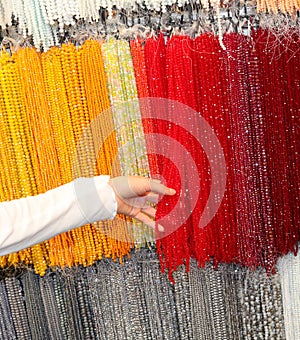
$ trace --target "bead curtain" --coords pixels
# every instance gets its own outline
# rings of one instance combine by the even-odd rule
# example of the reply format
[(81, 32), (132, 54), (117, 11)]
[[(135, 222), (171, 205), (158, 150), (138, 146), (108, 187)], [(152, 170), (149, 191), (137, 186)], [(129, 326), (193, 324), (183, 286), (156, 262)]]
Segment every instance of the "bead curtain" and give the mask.
[[(216, 38), (209, 33), (193, 39), (176, 35), (166, 40), (162, 36), (128, 42), (113, 39), (103, 42), (90, 40), (78, 48), (71, 44), (40, 53), (31, 48), (21, 49), (11, 55), (3, 51), (1, 59), (1, 83), (3, 163), (1, 198), (5, 200), (43, 192), (71, 180), (79, 175), (90, 176), (99, 173), (113, 174), (113, 159), (118, 155), (118, 164), (115, 174), (144, 174), (160, 172), (168, 185), (176, 187), (180, 196), (184, 190), (193, 190), (189, 185), (189, 166), (185, 165), (185, 174), (180, 174), (167, 158), (153, 155), (147, 159), (147, 147), (143, 132), (147, 135), (151, 132), (168, 135), (186, 148), (195, 162), (201, 182), (207, 184), (198, 188), (201, 194), (187, 221), (182, 226), (175, 218), (170, 222), (176, 225), (175, 231), (157, 241), (158, 251), (161, 255), (161, 264), (172, 273), (182, 263), (188, 264), (191, 256), (202, 266), (213, 257), (215, 262), (237, 262), (252, 268), (265, 267), (269, 273), (274, 271), (278, 257), (292, 251), (296, 252), (299, 239), (299, 146), (298, 117), (299, 97), (298, 85), (300, 74), (298, 68), (299, 54), (296, 47), (299, 38), (295, 36), (288, 49), (281, 47), (274, 49), (271, 41), (277, 39), (269, 32), (261, 30), (253, 33), (251, 41), (243, 35), (231, 34), (223, 36), (228, 50), (222, 50)], [(222, 146), (226, 162), (226, 191), (216, 215), (205, 228), (197, 228), (211, 185), (209, 164), (201, 147), (178, 126), (169, 129), (165, 121), (157, 121), (150, 126), (149, 119), (142, 120), (143, 110), (137, 111), (136, 124), (126, 125), (128, 113), (118, 109), (118, 103), (129, 102), (145, 96), (171, 99), (189, 106), (198, 112), (188, 124), (200, 125), (199, 116), (203, 116), (214, 130)], [(70, 266), (77, 264), (87, 265), (103, 256), (122, 259), (134, 244), (138, 236), (127, 235), (129, 221), (119, 219), (110, 225), (118, 224), (125, 238), (111, 237), (90, 225), (77, 229), (19, 253), (0, 258), (3, 266), (24, 262), (33, 264), (37, 272), (43, 275), (47, 267)], [(111, 112), (111, 123), (118, 127), (102, 149), (95, 165), (89, 159), (95, 159), (93, 141), (97, 136), (92, 133), (84, 151), (76, 148), (82, 132), (98, 113)], [(170, 207), (179, 197), (158, 203), (158, 218), (170, 212)], [(78, 175), (71, 167), (75, 152), (83, 154)], [(133, 146), (130, 154), (118, 153), (118, 149), (128, 143)], [(174, 159), (182, 157), (177, 149), (167, 151), (174, 154)], [(168, 110), (169, 118), (182, 112)], [(94, 80), (100, 92), (94, 90)], [(190, 209), (188, 204), (182, 209)], [(112, 109), (107, 111), (111, 103)]]
[[(297, 298), (299, 275), (299, 257), (298, 253), (300, 210), (299, 175), (299, 125), (300, 91), (298, 2), (294, 1), (205, 1), (56, 1), (0, 1), (0, 22), (3, 38), (0, 60), (0, 162), (2, 168), (0, 182), (0, 200), (5, 201), (38, 194), (82, 176), (128, 174), (158, 177), (177, 190), (177, 196), (162, 199), (157, 206), (157, 221), (163, 221), (167, 233), (163, 235), (131, 219), (119, 216), (114, 220), (84, 226), (27, 249), (0, 258), (0, 337), (4, 339), (99, 339), (253, 339), (298, 339), (300, 307)], [(203, 228), (200, 223), (207, 210), (211, 218)], [(222, 169), (218, 177), (215, 169)]]

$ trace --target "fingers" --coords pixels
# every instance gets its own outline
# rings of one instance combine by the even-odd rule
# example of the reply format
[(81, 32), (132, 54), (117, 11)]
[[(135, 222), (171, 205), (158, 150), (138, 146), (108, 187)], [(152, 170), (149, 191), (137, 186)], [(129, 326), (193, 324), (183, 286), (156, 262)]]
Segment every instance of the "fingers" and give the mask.
[(127, 198), (146, 195), (150, 193), (154, 193), (164, 195), (173, 195), (177, 192), (173, 189), (169, 188), (164, 185), (159, 181), (139, 176), (121, 176), (110, 179), (109, 183), (112, 187), (117, 195), (123, 198)]
[[(151, 228), (155, 229), (155, 221), (156, 209), (150, 206), (148, 206), (146, 207), (141, 209), (137, 209), (133, 207), (131, 207), (131, 210), (129, 214), (127, 215), (138, 220), (146, 225)], [(158, 225), (158, 230), (161, 232), (165, 231), (164, 230), (164, 228), (160, 225)]]
[[(109, 180), (109, 184), (114, 190), (118, 206), (117, 212), (129, 216), (138, 220), (151, 228), (155, 229), (155, 219), (156, 209), (146, 203), (157, 203), (160, 195), (173, 195), (177, 192), (173, 189), (167, 187), (157, 180), (139, 176), (119, 176)], [(163, 233), (164, 228), (160, 225), (158, 225), (158, 230)]]
[(142, 212), (153, 218), (155, 218), (156, 213), (156, 209), (150, 206), (148, 206), (144, 208), (143, 207)]
[(133, 218), (136, 218), (141, 211), (144, 215), (145, 214), (154, 219), (156, 214), (156, 209), (150, 206), (147, 206), (143, 208), (138, 208), (127, 206), (127, 208), (126, 210), (128, 211), (127, 215)]
[(164, 195), (173, 195), (177, 192), (173, 189), (169, 188), (164, 185), (158, 180), (148, 178), (139, 176), (129, 176), (127, 177), (128, 181), (128, 186), (133, 194), (136, 195), (142, 196), (146, 194), (152, 193)]
[(159, 194), (153, 193), (148, 193), (146, 197), (148, 202), (154, 203), (158, 203), (159, 199)]
[[(155, 229), (155, 224), (156, 222), (147, 215), (140, 211), (134, 218), (138, 220), (143, 223), (149, 227), (153, 229)], [(163, 232), (164, 232), (164, 230), (163, 226), (159, 225), (158, 226), (158, 231)]]
[(150, 187), (150, 191), (152, 191), (152, 192), (164, 195), (173, 195), (177, 192), (174, 189), (166, 187), (166, 186), (159, 182), (155, 180), (150, 179), (149, 183)]

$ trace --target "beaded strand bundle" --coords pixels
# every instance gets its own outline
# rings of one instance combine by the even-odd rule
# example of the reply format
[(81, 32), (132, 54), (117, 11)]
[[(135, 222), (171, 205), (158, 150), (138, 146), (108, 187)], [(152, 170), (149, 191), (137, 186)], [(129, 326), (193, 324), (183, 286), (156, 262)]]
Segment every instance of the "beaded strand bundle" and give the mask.
[[(105, 69), (107, 77), (109, 94), (112, 107), (112, 113), (117, 136), (118, 146), (118, 154), (122, 175), (141, 175), (146, 176), (150, 173), (147, 159), (145, 142), (143, 132), (142, 119), (139, 106), (137, 102), (137, 91), (133, 66), (129, 45), (126, 41), (118, 40), (111, 38), (102, 45)], [(153, 242), (153, 232), (146, 227), (143, 227), (141, 223), (134, 220), (127, 219), (129, 237), (138, 247), (148, 241)]]
[[(88, 108), (91, 124), (91, 129), (89, 133), (95, 148), (95, 155), (97, 171), (98, 174), (106, 174), (116, 176), (121, 175), (120, 165), (117, 157), (118, 151), (117, 139), (110, 102), (102, 50), (103, 43), (95, 40), (85, 41), (82, 47), (82, 56), (83, 74), (85, 85)], [(105, 257), (120, 258), (129, 253), (131, 241), (126, 232), (125, 222), (122, 218), (118, 218), (113, 221), (98, 222), (94, 226), (101, 232), (95, 233), (96, 237), (101, 237), (105, 252)], [(83, 146), (90, 143), (89, 139), (86, 139)], [(102, 139), (105, 135), (105, 140)]]
[[(298, 54), (296, 46), (289, 42), (290, 49), (268, 50), (264, 46), (274, 46), (273, 41), (277, 38), (268, 31), (253, 33), (253, 43), (243, 35), (231, 34), (223, 36), (227, 51), (221, 51), (216, 38), (211, 35), (203, 35), (192, 41), (185, 37), (172, 37), (163, 41), (160, 37), (147, 39), (144, 48), (144, 53), (135, 54), (137, 66), (143, 64), (138, 58), (145, 58), (149, 94), (159, 97), (168, 97), (198, 108), (200, 112), (215, 130), (222, 144), (227, 162), (227, 186), (222, 204), (213, 220), (203, 229), (197, 227), (201, 210), (200, 206), (192, 212), (192, 225), (185, 224), (169, 235), (156, 242), (162, 266), (168, 268), (170, 274), (181, 264), (188, 264), (190, 257), (195, 257), (200, 265), (204, 266), (211, 256), (216, 263), (226, 261), (242, 263), (252, 268), (264, 266), (269, 273), (274, 272), (279, 254), (285, 254), (289, 251), (297, 251), (297, 247), (299, 228), (297, 218), (299, 211), (299, 177), (295, 176), (299, 170), (299, 147), (295, 143), (298, 138), (299, 115), (293, 110), (298, 110), (298, 94), (292, 94), (299, 75), (297, 71), (291, 79), (291, 70), (295, 70)], [(210, 183), (205, 179), (209, 172), (199, 155), (201, 150), (197, 147), (198, 154), (194, 153), (192, 143), (186, 143), (187, 137), (181, 138), (183, 132), (177, 129), (168, 127), (163, 123), (157, 123), (156, 132), (166, 134), (170, 134), (188, 150), (197, 164), (201, 164), (198, 170), (204, 180), (205, 185), (201, 187), (201, 199), (206, 200)], [(168, 184), (175, 187), (178, 182), (187, 180), (176, 176), (169, 161), (163, 158), (160, 167)], [(159, 202), (157, 218), (165, 215), (169, 208)], [(141, 97), (145, 94), (144, 86), (140, 80)], [(170, 117), (180, 114), (169, 109)], [(279, 85), (281, 89), (279, 97), (275, 95)], [(173, 153), (179, 158), (178, 150), (174, 148)], [(284, 78), (283, 74), (288, 74), (288, 80)], [(288, 138), (285, 131), (291, 131)], [(178, 45), (173, 48), (178, 38)], [(191, 120), (190, 124), (198, 123)], [(189, 209), (188, 203), (184, 209)], [(198, 75), (195, 81), (194, 74)]]
[[(1, 55), (1, 113), (2, 117), (1, 122), (1, 151), (2, 155), (1, 159), (3, 167), (1, 174), (2, 180), (2, 189), (1, 196), (2, 200), (10, 200), (37, 193), (35, 183), (30, 182), (33, 176), (33, 171), (32, 164), (34, 164), (34, 158), (31, 159), (30, 152), (30, 145), (32, 141), (29, 124), (28, 124), (24, 110), (22, 110), (20, 88), (21, 80), (19, 76), (16, 63), (14, 63), (8, 53), (3, 51)], [(8, 264), (17, 264), (20, 260), (26, 263), (30, 263), (31, 252), (29, 249), (18, 253), (16, 253), (1, 257), (1, 265), (5, 266)]]
[[(20, 75), (22, 87), (22, 96), (24, 108), (27, 115), (27, 120), (32, 132), (33, 143), (32, 146), (32, 154), (38, 159), (38, 163), (34, 163), (35, 177), (38, 193), (41, 193), (54, 188), (62, 184), (61, 171), (57, 151), (53, 137), (53, 129), (46, 93), (46, 88), (44, 80), (41, 60), (41, 56), (35, 49), (29, 48), (19, 50), (16, 54), (16, 60)], [(32, 247), (34, 267), (36, 271), (42, 275), (44, 274), (49, 263), (49, 251), (51, 254), (51, 249), (56, 249), (56, 247), (50, 247), (50, 243), (46, 243)], [(58, 236), (54, 244), (60, 244), (60, 248), (63, 249), (64, 245), (62, 237)]]

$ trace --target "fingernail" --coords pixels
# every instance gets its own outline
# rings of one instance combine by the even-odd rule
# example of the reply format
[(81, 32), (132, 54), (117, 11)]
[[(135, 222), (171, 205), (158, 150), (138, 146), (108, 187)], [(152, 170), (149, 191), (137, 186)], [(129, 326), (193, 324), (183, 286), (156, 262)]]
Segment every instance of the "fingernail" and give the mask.
[(171, 195), (174, 195), (176, 192), (176, 190), (171, 188), (168, 189), (168, 190)]
[(158, 225), (158, 231), (163, 232), (165, 231), (163, 226), (159, 224)]

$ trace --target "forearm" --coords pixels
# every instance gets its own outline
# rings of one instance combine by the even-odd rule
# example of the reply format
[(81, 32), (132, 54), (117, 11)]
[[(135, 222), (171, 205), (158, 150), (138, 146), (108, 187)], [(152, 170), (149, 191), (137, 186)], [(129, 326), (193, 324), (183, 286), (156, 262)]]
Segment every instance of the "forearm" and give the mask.
[(117, 209), (117, 205), (113, 191), (108, 182), (109, 176), (98, 176), (93, 178), (81, 178), (40, 195), (29, 197), (7, 202), (0, 203), (0, 255), (4, 255), (12, 252), (17, 251), (49, 239), (58, 234), (62, 233), (90, 222), (101, 220), (114, 218)]

